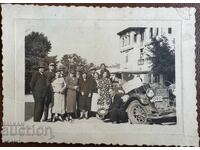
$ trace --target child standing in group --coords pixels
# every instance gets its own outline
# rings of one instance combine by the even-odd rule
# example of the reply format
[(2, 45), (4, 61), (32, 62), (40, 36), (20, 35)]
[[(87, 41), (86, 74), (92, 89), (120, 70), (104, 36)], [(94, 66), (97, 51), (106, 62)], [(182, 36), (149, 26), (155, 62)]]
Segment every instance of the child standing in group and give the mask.
[(61, 116), (62, 115), (65, 113), (65, 97), (64, 92), (66, 88), (66, 84), (64, 79), (61, 75), (61, 73), (59, 69), (56, 73), (55, 78), (56, 79), (52, 82), (52, 86), (54, 95), (54, 104), (52, 109), (53, 117), (53, 122), (57, 121), (58, 120), (62, 121), (63, 120)]

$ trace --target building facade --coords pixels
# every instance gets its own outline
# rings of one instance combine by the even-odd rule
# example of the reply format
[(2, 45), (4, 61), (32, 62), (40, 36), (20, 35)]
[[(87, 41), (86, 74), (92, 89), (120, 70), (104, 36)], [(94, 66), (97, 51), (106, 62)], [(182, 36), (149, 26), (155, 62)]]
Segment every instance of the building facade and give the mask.
[(151, 62), (147, 60), (147, 54), (151, 54), (150, 53), (147, 48), (147, 45), (150, 45), (151, 43), (152, 38), (154, 37), (158, 38), (162, 36), (162, 35), (166, 37), (169, 41), (171, 48), (175, 49), (175, 42), (174, 33), (171, 27), (166, 28), (158, 27), (130, 27), (123, 30), (116, 34), (120, 37), (120, 52), (121, 56), (120, 65), (120, 69), (124, 70), (125, 71), (132, 72), (140, 76), (144, 83), (153, 83), (157, 82), (163, 84), (164, 78), (163, 80), (163, 75), (153, 75), (151, 72)]

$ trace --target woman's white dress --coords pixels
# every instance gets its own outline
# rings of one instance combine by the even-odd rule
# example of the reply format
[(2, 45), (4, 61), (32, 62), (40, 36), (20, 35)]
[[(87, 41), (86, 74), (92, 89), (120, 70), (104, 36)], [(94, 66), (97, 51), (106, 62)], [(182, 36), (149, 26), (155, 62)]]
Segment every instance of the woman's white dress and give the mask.
[[(96, 93), (95, 91), (92, 95), (91, 107), (91, 111), (96, 112), (97, 112), (98, 108), (99, 108), (97, 104), (98, 100), (100, 97), (98, 93), (98, 90), (96, 86)], [(98, 80), (95, 80), (97, 84), (98, 86)]]
[(99, 97), (100, 97), (98, 93), (93, 93), (92, 98), (91, 111), (96, 112), (97, 112), (98, 108), (97, 102), (98, 102)]
[(59, 78), (55, 79), (52, 83), (52, 85), (54, 93), (54, 104), (52, 109), (52, 113), (64, 114), (65, 112), (65, 98), (64, 91), (66, 87), (66, 84), (64, 78)]

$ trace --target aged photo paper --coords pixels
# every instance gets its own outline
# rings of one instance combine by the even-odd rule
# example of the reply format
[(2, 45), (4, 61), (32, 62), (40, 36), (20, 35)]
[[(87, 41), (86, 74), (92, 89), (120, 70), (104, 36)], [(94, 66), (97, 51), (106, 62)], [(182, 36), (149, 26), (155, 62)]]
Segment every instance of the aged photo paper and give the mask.
[(12, 5), (3, 3), (2, 8), (3, 74), (3, 119), (2, 142), (13, 142), (60, 143), (73, 144), (77, 143), (86, 144), (153, 145), (198, 146), (199, 141), (197, 120), (195, 68), (195, 8), (166, 8), (162, 7), (158, 8), (131, 8), (127, 7), (119, 8), (115, 7), (109, 8), (104, 7), (62, 6), (13, 5)]

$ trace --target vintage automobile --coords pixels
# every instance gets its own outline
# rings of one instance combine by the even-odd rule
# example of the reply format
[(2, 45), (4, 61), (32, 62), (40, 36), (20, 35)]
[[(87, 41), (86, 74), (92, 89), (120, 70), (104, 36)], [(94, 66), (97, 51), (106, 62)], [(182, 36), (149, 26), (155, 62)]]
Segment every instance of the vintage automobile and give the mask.
[(129, 122), (132, 124), (151, 124), (155, 123), (162, 124), (172, 123), (175, 124), (176, 122), (176, 110), (175, 106), (176, 106), (175, 85), (167, 81), (165, 85), (160, 85), (156, 83), (152, 84), (144, 84), (141, 79), (137, 76), (134, 77), (134, 78), (130, 80), (125, 82), (122, 86), (125, 93), (122, 97), (123, 102), (128, 116)]

